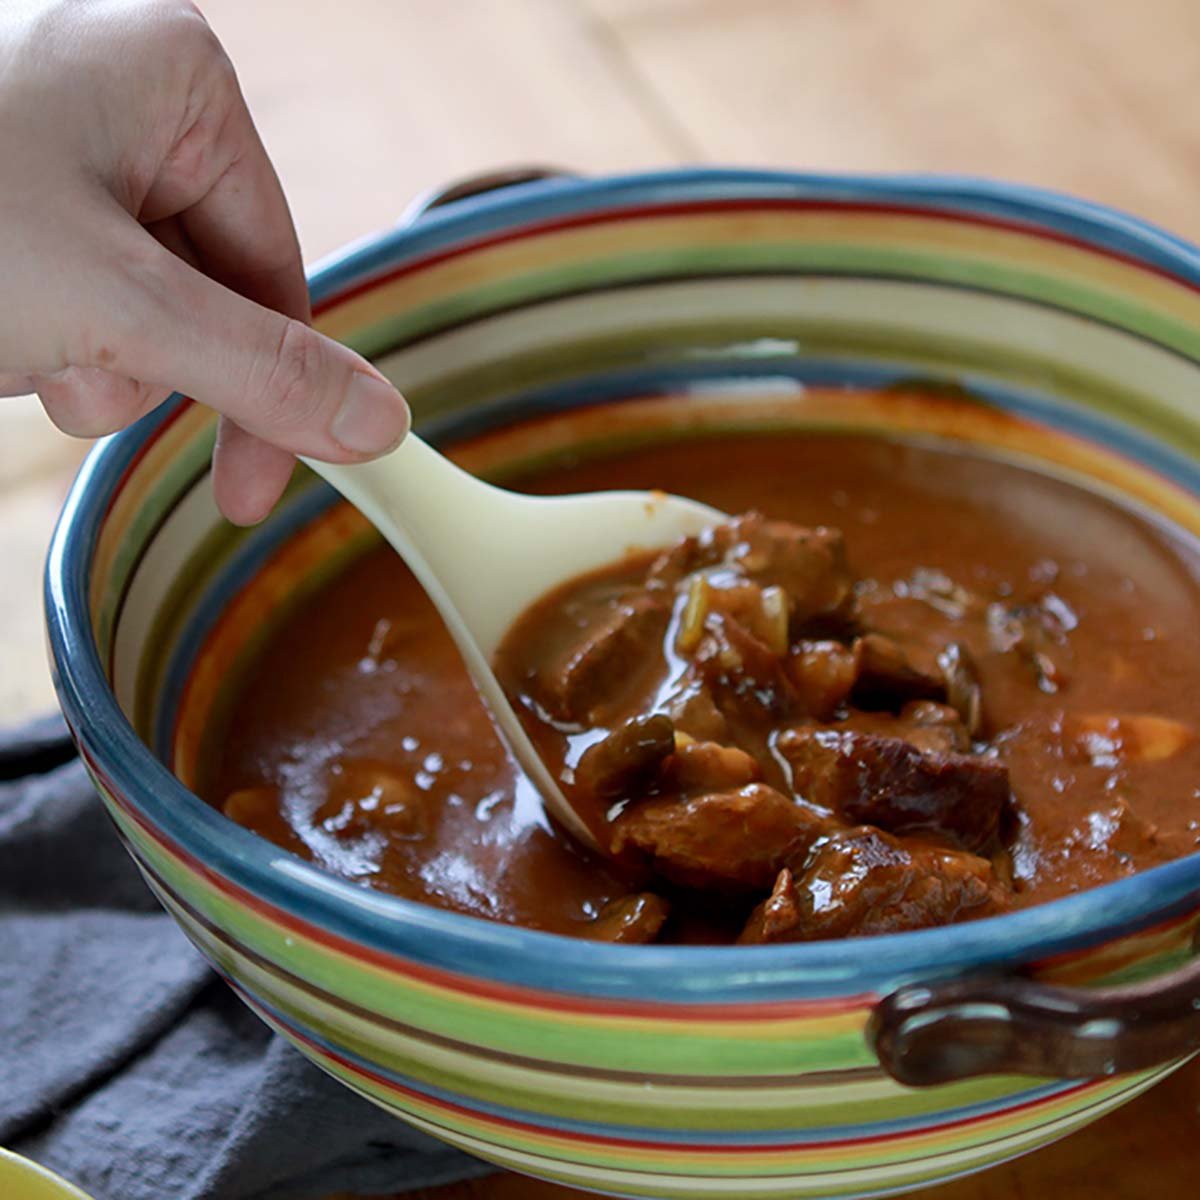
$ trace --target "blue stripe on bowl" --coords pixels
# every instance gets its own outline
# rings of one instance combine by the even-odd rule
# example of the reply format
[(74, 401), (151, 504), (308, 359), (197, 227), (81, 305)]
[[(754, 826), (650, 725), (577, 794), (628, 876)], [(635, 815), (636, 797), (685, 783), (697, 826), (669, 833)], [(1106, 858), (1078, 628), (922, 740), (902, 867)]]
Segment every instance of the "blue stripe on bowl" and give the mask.
[(713, 383), (768, 385), (775, 383), (831, 388), (880, 388), (917, 379), (953, 381), (980, 400), (1039, 423), (1110, 448), (1190, 490), (1200, 491), (1200, 463), (1160, 440), (1095, 411), (1071, 405), (1055, 394), (996, 381), (992, 375), (977, 372), (916, 370), (911, 363), (881, 359), (817, 358), (782, 355), (765, 360), (759, 370), (747, 361), (664, 364), (600, 372), (506, 395), (472, 406), (471, 411), (435, 417), (420, 428), (435, 441), (442, 442), (484, 434), (519, 419), (565, 412), (582, 405), (611, 403), (696, 389), (700, 395)]
[(425, 214), (416, 225), (381, 231), (376, 238), (323, 258), (314, 268), (309, 285), (317, 304), (349, 287), (363, 284), (402, 264), (506, 228), (519, 228), (602, 210), (717, 201), (811, 201), (922, 208), (940, 215), (973, 214), (1048, 230), (1143, 262), (1200, 288), (1200, 248), (1144, 220), (1105, 206), (1047, 189), (967, 177), (916, 174), (874, 175), (792, 172), (729, 168), (700, 168), (528, 183), (463, 200)]
[[(45, 579), (48, 632), (63, 709), (85, 748), (112, 771), (129, 802), (152, 826), (232, 882), (292, 915), (364, 946), (463, 974), (555, 992), (656, 1001), (753, 1003), (887, 992), (904, 981), (936, 979), (996, 964), (1051, 956), (1109, 940), (1195, 909), (1200, 900), (1200, 858), (1192, 856), (1093, 891), (1009, 915), (958, 926), (853, 941), (750, 948), (605, 946), (493, 923), (367, 891), (299, 861), (230, 822), (184, 788), (143, 746), (112, 698), (91, 634), (87, 597), (87, 568), (113, 487), (145, 438), (165, 417), (163, 409), (98, 446), (81, 471), (52, 540)], [(327, 261), (311, 280), (318, 301), (410, 258), (501, 228), (603, 207), (742, 197), (852, 199), (925, 206), (932, 211), (971, 211), (1042, 225), (1143, 260), (1200, 286), (1200, 253), (1144, 222), (1083, 201), (1008, 185), (915, 177), (867, 178), (704, 170), (590, 181), (529, 185), (510, 193), (464, 200), (423, 220), (416, 229), (385, 234), (378, 242)]]
[[(300, 530), (332, 505), (338, 497), (325, 483), (316, 482), (313, 486), (297, 491), (275, 510), (272, 519), (248, 531), (231, 556), (222, 562), (220, 569), (209, 577), (195, 601), (184, 629), (172, 647), (159, 696), (152, 746), (159, 759), (169, 763), (172, 755), (175, 724), (185, 685), (204, 644), (229, 604), (231, 598), (251, 581), (269, 557)], [(205, 478), (194, 486), (207, 487), (209, 481)]]
[[(319, 1035), (311, 1026), (298, 1030), (289, 1017), (242, 982), (226, 977), (278, 1026), (331, 1055), (345, 1060), (356, 1068), (424, 1096), (498, 1118), (536, 1125), (556, 1131), (629, 1140), (648, 1139), (674, 1145), (705, 1145), (765, 1148), (803, 1144), (818, 1144), (829, 1139), (829, 1127), (809, 1131), (787, 1128), (746, 1131), (722, 1129), (691, 1130), (652, 1128), (608, 1122), (577, 1120), (477, 1099), (471, 1099), (385, 1067)], [(1065, 1081), (1031, 1087), (1024, 1091), (1009, 1093), (995, 1101), (942, 1109), (935, 1114), (924, 1113), (894, 1121), (837, 1125), (839, 1140), (882, 1136), (912, 1129), (928, 1130), (1060, 1095), (1077, 1087), (1077, 1082)]]

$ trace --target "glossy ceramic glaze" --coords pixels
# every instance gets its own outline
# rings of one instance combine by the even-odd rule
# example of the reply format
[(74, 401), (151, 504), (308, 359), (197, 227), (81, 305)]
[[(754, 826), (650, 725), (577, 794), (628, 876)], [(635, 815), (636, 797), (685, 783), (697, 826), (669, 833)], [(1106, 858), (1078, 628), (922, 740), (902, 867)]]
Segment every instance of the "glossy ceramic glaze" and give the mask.
[[(1067, 1133), (1141, 1091), (1157, 1072), (1083, 1082), (990, 1077), (923, 1090), (906, 1090), (881, 1073), (862, 1035), (873, 1004), (899, 986), (985, 971), (1022, 971), (1064, 982), (1124, 981), (1163, 971), (1186, 956), (1200, 909), (1200, 858), (1192, 857), (1096, 891), (994, 920), (864, 941), (742, 948), (601, 946), (479, 921), (370, 892), (322, 873), (226, 821), (187, 789), (203, 769), (207, 737), (256, 647), (295, 601), (371, 542), (365, 522), (310, 476), (299, 477), (275, 515), (257, 530), (237, 531), (219, 522), (206, 480), (214, 426), (206, 414), (178, 402), (96, 449), (72, 493), (49, 558), (47, 615), (63, 706), (100, 792), (147, 879), (193, 939), (257, 1012), (345, 1083), (443, 1139), (514, 1169), (622, 1196), (839, 1197), (880, 1194), (978, 1169)], [(961, 180), (843, 178), (693, 171), (608, 180), (537, 183), (462, 202), (334, 258), (312, 280), (320, 326), (371, 356), (405, 390), (428, 437), (472, 436), (462, 463), (493, 478), (564, 450), (703, 427), (865, 427), (982, 444), (1120, 492), (1200, 533), (1200, 254), (1132, 219), (1058, 196)], [(939, 386), (939, 398), (849, 395), (839, 385), (889, 386), (916, 377)]]
[(90, 1200), (85, 1194), (59, 1177), (36, 1163), (0, 1148), (0, 1196), (5, 1200)]

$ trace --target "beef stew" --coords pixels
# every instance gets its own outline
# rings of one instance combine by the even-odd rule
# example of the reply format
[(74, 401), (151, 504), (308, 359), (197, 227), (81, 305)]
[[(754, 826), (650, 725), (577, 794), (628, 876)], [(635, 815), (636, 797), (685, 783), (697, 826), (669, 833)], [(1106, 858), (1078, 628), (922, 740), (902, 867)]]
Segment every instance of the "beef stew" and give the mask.
[(544, 470), (520, 484), (536, 492), (659, 486), (743, 515), (698, 537), (576, 580), (532, 608), (502, 645), (497, 668), (535, 743), (612, 858), (593, 858), (556, 828), (500, 744), (443, 627), (417, 584), (388, 548), (370, 551), (294, 615), (261, 654), (229, 719), (206, 795), (232, 818), (302, 856), (363, 885), (478, 916), (594, 939), (752, 944), (871, 934), (991, 915), (1120, 878), (1200, 847), (1200, 659), (1194, 643), (1200, 604), (1196, 547), (1183, 533), (1075, 483), (947, 444), (909, 444), (865, 435), (799, 434), (684, 439)]

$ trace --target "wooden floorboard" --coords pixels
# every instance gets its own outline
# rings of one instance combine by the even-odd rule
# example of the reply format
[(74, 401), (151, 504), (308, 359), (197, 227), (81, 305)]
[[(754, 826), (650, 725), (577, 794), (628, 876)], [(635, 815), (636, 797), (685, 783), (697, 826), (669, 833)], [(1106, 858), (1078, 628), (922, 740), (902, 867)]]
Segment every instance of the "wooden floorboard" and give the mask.
[(679, 152), (608, 51), (589, 10), (569, 0), (324, 0), (300, 5), (291, 0), (212, 0), (202, 5), (240, 70), (245, 92), (289, 196), (307, 258), (314, 259), (353, 238), (391, 223), (414, 192), (457, 176), (514, 162), (545, 161), (589, 171), (614, 171), (678, 160)]
[(1200, 5), (1191, 0), (1140, 0), (1136, 3), (1077, 0), (920, 0), (905, 5), (886, 0), (810, 3), (787, 0), (647, 0), (586, 0), (592, 12), (605, 21), (635, 67), (708, 159), (723, 162), (849, 170), (944, 171), (997, 176), (1075, 192), (1134, 212), (1200, 238), (1200, 125), (1193, 100), (1200, 82)]

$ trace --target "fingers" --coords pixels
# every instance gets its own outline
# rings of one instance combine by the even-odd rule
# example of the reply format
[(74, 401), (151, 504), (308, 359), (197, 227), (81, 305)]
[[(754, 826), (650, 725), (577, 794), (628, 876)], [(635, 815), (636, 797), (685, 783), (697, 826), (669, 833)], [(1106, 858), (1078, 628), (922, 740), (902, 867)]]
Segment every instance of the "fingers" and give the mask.
[(277, 176), (245, 108), (240, 107), (227, 126), (237, 141), (237, 152), (233, 162), (201, 200), (181, 214), (180, 221), (198, 252), (205, 272), (238, 293), (286, 315), (307, 322), (310, 318), (309, 295), (293, 221)]
[(72, 367), (47, 375), (33, 375), (29, 380), (51, 419), (62, 431), (72, 436), (91, 438), (107, 435), (129, 425), (162, 403), (172, 391), (169, 387), (149, 385), (94, 367)]
[[(123, 428), (164, 402), (170, 389), (150, 387), (97, 368), (70, 368), (50, 376), (34, 376), (25, 391), (37, 391), (48, 414), (59, 428), (74, 437), (100, 437)], [(217, 505), (229, 520), (240, 525), (252, 525), (263, 519), (282, 495), (295, 465), (294, 456), (246, 433), (227, 418), (221, 418), (214, 452), (213, 485)]]
[[(197, 197), (189, 196), (167, 167), (147, 201), (181, 212), (158, 223), (158, 239), (178, 256), (237, 293), (268, 308), (308, 323), (310, 316), (309, 297), (296, 233), (283, 191), (238, 89), (232, 82), (233, 101), (209, 156), (218, 166), (217, 178)], [(228, 519), (239, 524), (254, 524), (264, 518), (283, 492), (294, 468), (293, 456), (252, 435), (228, 418), (221, 418), (213, 462), (213, 485), (216, 502)]]
[(222, 116), (195, 124), (172, 151), (143, 202), (141, 220), (172, 221), (194, 255), (180, 255), (229, 288), (265, 306), (305, 321), (309, 319), (309, 300), (298, 241), (285, 197), (231, 70), (217, 75), (213, 86), (220, 94), (209, 102)]
[(115, 288), (81, 354), (104, 355), (99, 363), (112, 372), (181, 391), (233, 419), (245, 431), (289, 451), (337, 462), (357, 461), (387, 452), (399, 443), (408, 429), (408, 410), (401, 396), (372, 366), (349, 349), (315, 332), (301, 321), (284, 316), (240, 296), (191, 267), (137, 230), (138, 243), (122, 257), (125, 278)]
[(221, 417), (213, 459), (213, 486), (216, 502), (223, 514), (235, 524), (250, 525), (262, 520), (278, 500), (289, 482), (295, 463), (292, 455), (248, 434), (228, 418)]
[(16, 371), (0, 371), (0, 397), (9, 397), (25, 395), (34, 392), (33, 377), (28, 373)]
[(197, 251), (178, 216), (173, 216), (151, 223), (145, 224), (144, 228), (163, 246), (191, 266), (202, 269)]
[[(213, 140), (176, 148), (143, 203), (143, 216), (158, 217), (147, 226), (160, 243), (184, 261), (243, 296), (266, 307), (307, 322), (311, 313), (298, 242), (282, 190), (235, 83), (228, 81), (232, 94), (226, 97), (226, 113)], [(219, 508), (234, 523), (248, 525), (262, 520), (283, 492), (294, 468), (293, 456), (257, 438), (225, 416), (220, 421), (213, 459), (213, 493)]]
[[(0, 326), (0, 394), (37, 390), (53, 420), (66, 431), (88, 437), (108, 433), (138, 419), (175, 389), (224, 414), (213, 478), (218, 500), (234, 520), (256, 521), (285, 487), (294, 453), (347, 462), (375, 456), (396, 446), (408, 429), (408, 409), (399, 393), (361, 357), (308, 329), (310, 309), (297, 238), (282, 190), (251, 120), (228, 60), (196, 11), (182, 23), (173, 18), (151, 23), (165, 38), (159, 76), (172, 86), (149, 89), (165, 103), (131, 107), (120, 85), (128, 79), (146, 88), (140, 72), (122, 72), (124, 37), (115, 60), (103, 38), (89, 38), (88, 102), (78, 115), (79, 145), (50, 171), (32, 151), (14, 167), (16, 179), (56, 180), (51, 189), (34, 187), (31, 219), (0, 226), (7, 286), (31, 302), (10, 305)], [(38, 149), (58, 118), (47, 117), (14, 146)]]

